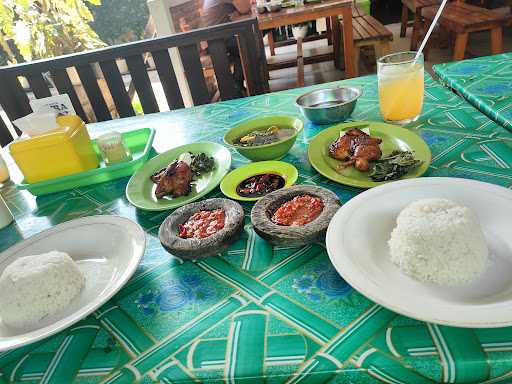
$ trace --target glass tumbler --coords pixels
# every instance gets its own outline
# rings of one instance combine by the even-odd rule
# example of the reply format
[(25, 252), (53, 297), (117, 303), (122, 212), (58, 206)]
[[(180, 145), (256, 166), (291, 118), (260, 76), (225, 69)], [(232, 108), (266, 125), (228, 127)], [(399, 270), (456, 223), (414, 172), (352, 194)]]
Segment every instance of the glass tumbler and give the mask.
[(424, 95), (424, 59), (422, 54), (415, 61), (416, 51), (396, 53), (384, 56), (378, 59), (377, 63), (378, 75), (378, 88), (381, 113), (386, 122), (400, 124), (406, 124), (417, 120), (421, 113), (423, 105)]

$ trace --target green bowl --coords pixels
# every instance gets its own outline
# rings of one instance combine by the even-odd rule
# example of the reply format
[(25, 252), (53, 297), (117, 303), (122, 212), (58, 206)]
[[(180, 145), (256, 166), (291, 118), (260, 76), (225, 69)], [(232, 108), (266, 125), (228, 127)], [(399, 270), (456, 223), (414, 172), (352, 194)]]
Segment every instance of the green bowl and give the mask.
[(237, 192), (237, 187), (241, 182), (250, 177), (263, 174), (270, 173), (279, 175), (285, 180), (285, 184), (283, 188), (287, 188), (295, 183), (298, 177), (298, 171), (293, 165), (282, 161), (264, 161), (251, 163), (234, 169), (224, 177), (220, 185), (220, 188), (224, 195), (232, 199), (242, 201), (257, 201), (262, 197), (246, 197), (240, 196)]
[[(243, 156), (254, 161), (275, 160), (280, 159), (287, 154), (295, 142), (299, 133), (303, 130), (304, 125), (303, 121), (298, 118), (290, 116), (279, 116), (268, 116), (249, 120), (238, 125), (230, 129), (224, 136), (224, 142), (228, 145), (234, 148)], [(296, 133), (289, 137), (274, 143), (250, 147), (243, 147), (233, 144), (237, 139), (255, 130), (265, 129), (273, 125), (275, 125), (281, 128), (294, 128)]]

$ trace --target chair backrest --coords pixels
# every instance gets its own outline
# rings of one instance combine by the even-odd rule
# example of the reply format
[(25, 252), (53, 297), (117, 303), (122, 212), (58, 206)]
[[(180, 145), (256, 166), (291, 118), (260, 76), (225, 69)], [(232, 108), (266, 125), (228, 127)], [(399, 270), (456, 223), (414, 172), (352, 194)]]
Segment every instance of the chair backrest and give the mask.
[[(207, 87), (200, 59), (199, 48), (201, 42), (207, 42), (221, 99), (226, 100), (238, 97), (237, 87), (230, 71), (230, 65), (226, 51), (226, 40), (235, 38), (238, 43), (240, 57), (243, 65), (246, 88), (249, 95), (264, 93), (269, 88), (265, 72), (264, 52), (256, 19), (248, 19), (240, 21), (214, 26), (154, 39), (150, 39), (96, 50), (10, 66), (0, 67), (0, 104), (11, 121), (30, 113), (29, 97), (20, 83), (20, 77), (26, 79), (35, 98), (51, 96), (51, 89), (46, 78), (49, 73), (58, 93), (68, 94), (77, 113), (86, 121), (95, 121), (88, 118), (84, 110), (85, 103), (77, 92), (69, 74), (71, 69), (76, 70), (79, 80), (97, 121), (111, 120), (113, 116), (105, 100), (105, 96), (98, 82), (97, 68), (101, 69), (102, 74), (114, 105), (112, 106), (120, 117), (135, 116), (134, 110), (116, 60), (124, 59), (142, 107), (144, 113), (160, 112), (143, 56), (149, 53), (153, 59), (169, 108), (174, 109), (183, 107), (183, 101), (168, 51), (169, 48), (177, 48), (180, 54), (194, 104), (198, 105), (207, 103), (211, 100)], [(12, 135), (6, 130), (4, 122), (0, 122), (0, 144), (4, 145), (12, 139)]]

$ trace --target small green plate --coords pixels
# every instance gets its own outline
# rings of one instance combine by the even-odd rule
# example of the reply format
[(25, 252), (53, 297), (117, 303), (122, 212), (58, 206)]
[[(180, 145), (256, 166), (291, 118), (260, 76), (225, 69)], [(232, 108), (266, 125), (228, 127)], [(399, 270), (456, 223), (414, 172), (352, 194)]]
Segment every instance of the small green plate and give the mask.
[[(211, 142), (198, 142), (174, 148), (159, 155), (151, 159), (132, 175), (126, 188), (126, 195), (129, 202), (138, 208), (151, 211), (159, 211), (173, 209), (199, 199), (214, 189), (220, 182), (229, 170), (231, 163), (231, 156), (229, 150), (223, 146), (219, 144)], [(159, 170), (167, 166), (185, 152), (199, 153), (203, 152), (215, 158), (215, 167), (210, 173), (203, 175), (192, 184), (192, 192), (188, 195), (175, 198), (170, 197), (165, 197), (161, 199), (156, 198), (154, 192), (156, 186), (149, 177)]]
[(243, 201), (256, 201), (262, 197), (241, 197), (236, 191), (237, 186), (243, 181), (248, 178), (257, 175), (268, 173), (276, 174), (284, 178), (285, 182), (285, 186), (282, 188), (287, 188), (295, 183), (298, 177), (298, 171), (294, 166), (288, 163), (280, 161), (262, 161), (248, 164), (231, 171), (221, 182), (220, 188), (224, 195), (232, 199)]
[(431, 161), (431, 152), (428, 146), (421, 137), (407, 129), (400, 126), (377, 122), (360, 121), (341, 124), (336, 125), (324, 130), (314, 137), (309, 144), (308, 151), (308, 157), (311, 164), (318, 172), (327, 178), (336, 182), (347, 185), (362, 188), (369, 188), (393, 181), (379, 182), (375, 182), (371, 180), (367, 173), (359, 171), (352, 167), (347, 168), (340, 173), (334, 169), (341, 162), (332, 158), (328, 155), (329, 144), (338, 137), (341, 131), (353, 128), (369, 128), (371, 135), (382, 139), (380, 146), (384, 157), (389, 154), (394, 150), (402, 150), (413, 151), (417, 159), (424, 162), (418, 167), (400, 179), (419, 177), (427, 171)]

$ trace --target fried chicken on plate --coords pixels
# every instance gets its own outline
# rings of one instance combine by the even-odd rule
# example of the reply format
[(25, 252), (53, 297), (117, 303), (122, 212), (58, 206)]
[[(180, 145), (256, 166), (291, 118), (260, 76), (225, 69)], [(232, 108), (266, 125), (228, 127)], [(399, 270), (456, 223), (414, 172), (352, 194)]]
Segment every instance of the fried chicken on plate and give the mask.
[(192, 172), (190, 167), (185, 161), (176, 160), (169, 165), (151, 176), (152, 181), (157, 184), (155, 194), (158, 199), (162, 198), (167, 195), (174, 197), (184, 196), (189, 194), (191, 190)]
[(331, 143), (329, 149), (329, 156), (335, 159), (342, 161), (341, 168), (342, 169), (352, 165), (357, 169), (364, 172), (368, 171), (370, 167), (370, 161), (379, 160), (382, 154), (379, 144), (383, 141), (379, 138), (372, 137), (361, 130), (357, 128), (352, 128), (343, 135)]

